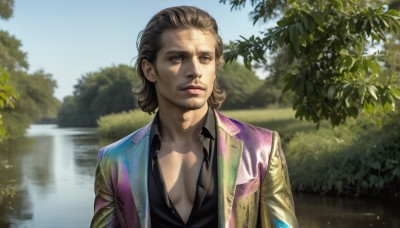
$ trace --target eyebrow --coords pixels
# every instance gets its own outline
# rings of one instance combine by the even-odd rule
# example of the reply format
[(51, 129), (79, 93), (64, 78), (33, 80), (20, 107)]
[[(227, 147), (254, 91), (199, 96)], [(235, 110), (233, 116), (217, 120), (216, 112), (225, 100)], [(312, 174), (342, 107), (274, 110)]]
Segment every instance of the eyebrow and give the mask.
[[(167, 55), (171, 55), (176, 54), (187, 55), (191, 52), (188, 51), (180, 50), (169, 50), (163, 54)], [(215, 52), (213, 51), (200, 51), (199, 54), (204, 55), (215, 55)]]

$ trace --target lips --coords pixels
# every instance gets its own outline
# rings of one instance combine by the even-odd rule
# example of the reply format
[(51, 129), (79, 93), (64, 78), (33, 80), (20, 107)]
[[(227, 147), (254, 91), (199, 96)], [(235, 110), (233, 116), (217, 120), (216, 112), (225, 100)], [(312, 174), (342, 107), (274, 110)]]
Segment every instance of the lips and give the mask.
[(205, 87), (204, 87), (200, 85), (186, 85), (188, 86), (184, 86), (183, 89), (184, 90), (192, 89), (197, 90), (205, 90)]
[(193, 95), (197, 95), (203, 92), (204, 90), (205, 92), (205, 87), (201, 85), (186, 85), (182, 87), (182, 90), (189, 94)]

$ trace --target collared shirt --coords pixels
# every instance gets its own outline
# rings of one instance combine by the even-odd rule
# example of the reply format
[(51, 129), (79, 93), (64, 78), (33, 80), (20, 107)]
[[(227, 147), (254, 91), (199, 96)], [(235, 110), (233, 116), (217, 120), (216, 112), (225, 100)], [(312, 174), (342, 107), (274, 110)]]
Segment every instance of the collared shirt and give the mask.
[(157, 114), (153, 122), (151, 130), (151, 146), (150, 151), (148, 183), (150, 208), (150, 215), (152, 227), (218, 227), (218, 208), (217, 155), (216, 157), (217, 140), (216, 120), (213, 110), (209, 107), (201, 132), (199, 136), (203, 146), (204, 157), (197, 182), (196, 193), (191, 213), (186, 223), (181, 218), (170, 199), (162, 178), (161, 172), (158, 161), (157, 156), (161, 143), (159, 131), (159, 118)]

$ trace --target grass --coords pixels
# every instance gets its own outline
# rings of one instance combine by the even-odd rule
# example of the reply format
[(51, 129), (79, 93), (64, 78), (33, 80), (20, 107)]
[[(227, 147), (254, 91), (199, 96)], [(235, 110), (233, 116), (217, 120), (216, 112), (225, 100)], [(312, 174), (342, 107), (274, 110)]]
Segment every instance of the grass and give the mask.
[(250, 124), (261, 127), (276, 131), (284, 138), (289, 138), (295, 133), (300, 131), (304, 132), (315, 131), (316, 129), (316, 125), (312, 123), (305, 121), (298, 120), (294, 117), (295, 113), (291, 108), (276, 108), (272, 109), (267, 108), (267, 109), (242, 110), (222, 111), (222, 113), (227, 116)]
[[(278, 131), (282, 138), (290, 138), (295, 133), (299, 131), (306, 132), (315, 131), (315, 124), (299, 120), (294, 118), (294, 111), (289, 108), (281, 108), (279, 109), (264, 109), (242, 110), (237, 110), (221, 111), (222, 114), (235, 119), (261, 127), (276, 131)], [(135, 110), (133, 111), (108, 115), (100, 118), (98, 122), (99, 126), (98, 132), (101, 137), (115, 140), (121, 138), (146, 125), (153, 117), (139, 110)]]
[(98, 121), (98, 134), (103, 138), (109, 139), (113, 140), (121, 138), (144, 126), (152, 120), (153, 116), (152, 116), (139, 110), (132, 110), (132, 111), (114, 114), (109, 115), (101, 117)]

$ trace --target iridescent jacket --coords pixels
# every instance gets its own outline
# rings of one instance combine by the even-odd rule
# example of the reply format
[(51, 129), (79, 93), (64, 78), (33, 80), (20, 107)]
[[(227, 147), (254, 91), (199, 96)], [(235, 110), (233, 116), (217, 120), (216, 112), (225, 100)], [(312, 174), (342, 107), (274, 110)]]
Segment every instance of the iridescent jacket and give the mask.
[[(293, 200), (288, 175), (287, 168), (278, 133), (236, 121), (216, 112), (216, 118), (218, 129), (218, 207), (219, 227), (269, 227), (284, 228), (288, 227), (297, 228), (298, 226), (294, 210)], [(151, 122), (149, 124), (126, 137), (112, 144), (101, 149), (99, 153), (95, 181), (95, 196), (94, 215), (92, 219), (91, 227), (151, 227), (151, 223), (148, 194), (148, 165)]]

